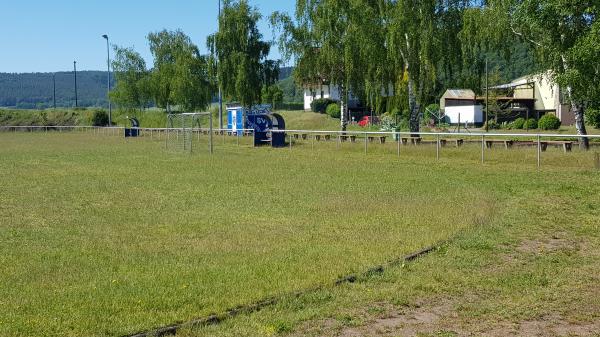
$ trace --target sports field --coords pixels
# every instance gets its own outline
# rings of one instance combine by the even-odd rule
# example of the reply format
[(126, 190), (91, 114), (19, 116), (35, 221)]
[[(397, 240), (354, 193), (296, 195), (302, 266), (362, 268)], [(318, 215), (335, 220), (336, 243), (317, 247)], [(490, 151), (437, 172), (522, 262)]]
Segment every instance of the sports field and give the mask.
[[(536, 170), (534, 150), (489, 151), (486, 165), (479, 164), (477, 146), (446, 150), (438, 162), (433, 148), (407, 148), (397, 158), (393, 144), (371, 148), (367, 156), (360, 145), (345, 144), (340, 150), (328, 143), (315, 150), (306, 142), (290, 149), (250, 148), (246, 142), (239, 147), (229, 139), (217, 144), (213, 157), (201, 150), (192, 155), (164, 151), (164, 141), (145, 139), (126, 141), (120, 138), (83, 133), (0, 133), (0, 336), (118, 336), (200, 317), (263, 299), (321, 286), (328, 287), (339, 277), (358, 272), (419, 249), (500, 222), (524, 204), (533, 208), (546, 197), (559, 201), (576, 199), (589, 208), (577, 208), (572, 217), (598, 214), (599, 173), (593, 169), (592, 154), (575, 151), (568, 155), (556, 150), (545, 153), (543, 170)], [(287, 324), (282, 328), (239, 330), (251, 334), (289, 333)], [(522, 224), (533, 222), (536, 212), (524, 212)], [(308, 319), (295, 317), (292, 322)]]

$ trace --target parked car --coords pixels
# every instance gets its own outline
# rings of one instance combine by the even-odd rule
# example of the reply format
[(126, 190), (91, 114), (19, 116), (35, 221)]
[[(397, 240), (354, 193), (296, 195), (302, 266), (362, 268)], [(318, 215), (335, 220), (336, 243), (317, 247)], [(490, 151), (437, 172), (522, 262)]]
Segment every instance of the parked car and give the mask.
[(358, 123), (358, 125), (362, 127), (366, 127), (374, 124), (378, 124), (379, 122), (379, 117), (375, 116), (371, 117), (372, 116), (364, 116)]

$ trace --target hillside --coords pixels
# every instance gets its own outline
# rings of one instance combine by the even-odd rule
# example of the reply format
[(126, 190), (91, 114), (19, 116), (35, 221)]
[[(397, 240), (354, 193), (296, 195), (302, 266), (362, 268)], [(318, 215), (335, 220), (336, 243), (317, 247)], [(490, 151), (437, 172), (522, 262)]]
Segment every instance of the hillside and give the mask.
[[(25, 73), (21, 74), (7, 73), (0, 73), (0, 107), (13, 107), (22, 109), (49, 108), (53, 106), (53, 73)], [(107, 105), (106, 94), (107, 73), (100, 71), (77, 71), (78, 106), (82, 107), (99, 106), (103, 106)], [(74, 78), (73, 72), (55, 72), (56, 84), (56, 101), (57, 107), (71, 107), (75, 106)]]

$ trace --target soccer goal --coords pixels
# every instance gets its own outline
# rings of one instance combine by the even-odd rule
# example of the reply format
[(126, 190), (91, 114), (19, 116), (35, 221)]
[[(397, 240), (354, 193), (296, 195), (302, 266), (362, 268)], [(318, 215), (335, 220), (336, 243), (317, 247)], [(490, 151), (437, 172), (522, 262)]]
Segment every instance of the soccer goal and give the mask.
[[(202, 137), (206, 137), (208, 141), (208, 147), (209, 153), (213, 154), (213, 143), (212, 114), (209, 112), (201, 112), (199, 113), (174, 113), (168, 115), (166, 131), (165, 148), (169, 150), (188, 152), (193, 152), (196, 146), (194, 144), (195, 140), (199, 144)], [(202, 128), (202, 119), (208, 119), (208, 128)]]

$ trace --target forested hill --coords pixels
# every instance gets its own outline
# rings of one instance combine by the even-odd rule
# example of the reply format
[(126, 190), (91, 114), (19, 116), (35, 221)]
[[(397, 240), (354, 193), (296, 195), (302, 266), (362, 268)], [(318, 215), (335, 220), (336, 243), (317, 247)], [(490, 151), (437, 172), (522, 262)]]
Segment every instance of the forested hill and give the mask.
[[(56, 101), (57, 107), (71, 107), (75, 106), (75, 91), (74, 76), (73, 72), (59, 72), (55, 73), (26, 73), (21, 74), (5, 73), (0, 73), (0, 107), (13, 107), (25, 109), (42, 108), (49, 108), (53, 106), (53, 74), (56, 76)], [(107, 106), (107, 101), (106, 96), (107, 74), (105, 71), (77, 71), (77, 78), (78, 106), (82, 107), (99, 106)]]
[[(53, 107), (53, 73), (0, 73), (0, 107), (8, 107), (24, 109), (41, 109)], [(94, 107), (107, 105), (106, 94), (106, 87), (107, 75), (105, 71), (77, 71), (78, 107)], [(73, 72), (56, 72), (56, 101), (57, 107), (75, 107), (75, 88)], [(292, 67), (282, 67), (280, 71), (280, 79), (284, 80), (291, 76)]]

